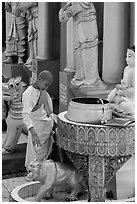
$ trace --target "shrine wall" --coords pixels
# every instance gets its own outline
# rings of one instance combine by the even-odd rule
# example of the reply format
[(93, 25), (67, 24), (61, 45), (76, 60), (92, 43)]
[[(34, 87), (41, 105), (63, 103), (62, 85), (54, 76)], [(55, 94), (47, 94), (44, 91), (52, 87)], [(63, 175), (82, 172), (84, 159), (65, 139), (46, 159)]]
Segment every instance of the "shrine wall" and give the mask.
[[(134, 2), (128, 3), (130, 2), (104, 2), (100, 3), (96, 2), (94, 4), (96, 8), (100, 44), (99, 45), (99, 73), (101, 78), (106, 82), (113, 83), (117, 83), (121, 80), (122, 76), (123, 70), (126, 64), (125, 59), (126, 50), (128, 46), (134, 44), (135, 40), (135, 15), (134, 6), (135, 8)], [(68, 58), (72, 65), (73, 64), (72, 53), (70, 50), (73, 46), (67, 47), (67, 41), (69, 41), (68, 33), (73, 33), (71, 25), (64, 25), (60, 24), (58, 17), (58, 12), (61, 7), (66, 3), (64, 2), (60, 2), (56, 3), (52, 3), (52, 14), (50, 13), (48, 18), (52, 24), (52, 33), (55, 35), (50, 37), (52, 48), (50, 47), (53, 59), (53, 66), (57, 63), (57, 68), (52, 68), (57, 70), (55, 71), (56, 83), (59, 84), (59, 75), (59, 71), (63, 71), (67, 64)], [(6, 40), (9, 27), (10, 19), (10, 13), (6, 12), (5, 14), (6, 22), (5, 29), (2, 23), (3, 28), (2, 34), (6, 36), (2, 36), (3, 46), (5, 38)], [(58, 96), (58, 89), (56, 93), (55, 95)], [(46, 61), (46, 67), (48, 67), (48, 63)], [(42, 33), (41, 38), (45, 36)], [(48, 38), (44, 44), (46, 45)], [(39, 45), (43, 46), (43, 42)], [(42, 62), (42, 70), (44, 68)], [(72, 24), (69, 21), (68, 24)], [(68, 28), (71, 29), (68, 32)], [(4, 28), (6, 32), (3, 32)], [(41, 29), (43, 28), (41, 25)], [(56, 77), (57, 73), (58, 77)]]
[(130, 43), (131, 45), (135, 44), (135, 2), (130, 2)]
[(127, 3), (123, 2), (105, 2), (104, 5), (104, 26), (103, 47), (103, 54), (102, 77), (105, 82), (114, 83), (119, 83), (122, 78), (124, 68), (126, 64), (125, 58), (126, 56), (126, 51), (130, 43), (130, 14), (130, 6), (128, 2)]

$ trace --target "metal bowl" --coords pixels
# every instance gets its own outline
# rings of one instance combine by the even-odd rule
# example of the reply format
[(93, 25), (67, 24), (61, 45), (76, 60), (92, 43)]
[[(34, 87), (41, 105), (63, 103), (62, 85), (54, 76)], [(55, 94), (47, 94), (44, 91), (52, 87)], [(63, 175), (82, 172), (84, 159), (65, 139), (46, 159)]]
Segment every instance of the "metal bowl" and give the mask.
[(75, 99), (71, 99), (71, 102), (70, 100), (67, 112), (67, 116), (68, 120), (70, 120), (76, 122), (88, 123), (99, 124), (107, 121), (111, 119), (112, 117), (112, 112), (110, 104), (108, 100), (96, 98), (73, 98)]

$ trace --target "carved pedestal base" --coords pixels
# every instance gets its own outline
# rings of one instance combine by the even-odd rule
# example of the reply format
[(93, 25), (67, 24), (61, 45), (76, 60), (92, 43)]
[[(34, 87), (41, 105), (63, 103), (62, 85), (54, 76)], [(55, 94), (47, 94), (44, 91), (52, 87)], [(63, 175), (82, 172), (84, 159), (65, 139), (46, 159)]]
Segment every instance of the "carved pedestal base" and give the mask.
[(105, 202), (106, 194), (106, 188), (108, 183), (111, 179), (116, 173), (130, 157), (131, 156), (120, 157), (116, 157), (112, 159), (110, 158), (106, 158), (95, 156), (91, 157), (83, 156), (85, 155), (80, 155), (66, 151), (66, 152), (68, 156), (71, 160), (78, 171), (80, 171), (83, 175), (85, 183), (86, 184), (89, 191), (88, 197), (88, 201), (93, 202)]
[(111, 179), (116, 173), (123, 165), (134, 153), (135, 124), (133, 123), (129, 125), (125, 126), (115, 126), (95, 125), (91, 124), (77, 123), (70, 121), (64, 117), (67, 112), (63, 112), (58, 115), (58, 118), (57, 145), (58, 143), (59, 147), (64, 149), (71, 160), (74, 164), (77, 169), (83, 173), (84, 179), (89, 191), (88, 201), (93, 202), (105, 202), (105, 194), (106, 194), (105, 190), (108, 183)]

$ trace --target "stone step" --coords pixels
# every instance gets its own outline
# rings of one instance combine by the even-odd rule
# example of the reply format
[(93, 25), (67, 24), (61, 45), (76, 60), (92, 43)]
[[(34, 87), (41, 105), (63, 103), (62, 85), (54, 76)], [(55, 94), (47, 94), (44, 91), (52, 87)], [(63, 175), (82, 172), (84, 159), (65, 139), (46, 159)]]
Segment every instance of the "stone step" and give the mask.
[(26, 171), (25, 169), (25, 165), (24, 167), (25, 161), (26, 147), (26, 143), (22, 143), (24, 144), (17, 144), (17, 145), (14, 152), (12, 154), (2, 155), (2, 176), (8, 174), (12, 174), (20, 172), (24, 172)]

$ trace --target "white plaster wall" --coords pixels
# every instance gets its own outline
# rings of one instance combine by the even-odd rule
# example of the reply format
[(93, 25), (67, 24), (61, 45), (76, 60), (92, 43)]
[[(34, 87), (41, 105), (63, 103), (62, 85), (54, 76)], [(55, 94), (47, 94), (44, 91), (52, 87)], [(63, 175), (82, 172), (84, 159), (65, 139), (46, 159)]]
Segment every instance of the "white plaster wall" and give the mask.
[(52, 51), (52, 33), (52, 9), (51, 4), (48, 3), (50, 2), (39, 2), (38, 5), (38, 57), (36, 58), (43, 59), (50, 59), (54, 56), (51, 55), (53, 54)]
[(135, 45), (135, 2), (131, 2), (130, 5), (130, 45)]
[(135, 196), (135, 155), (133, 155), (123, 166), (118, 172), (116, 175), (117, 185), (117, 199), (130, 198)]
[(104, 26), (103, 47), (103, 59), (102, 76), (103, 80), (107, 82), (113, 83), (117, 83), (121, 80), (124, 68), (126, 64), (125, 62), (126, 50), (129, 44), (129, 35), (130, 31), (129, 26), (129, 4), (124, 2), (105, 2), (104, 5)]

